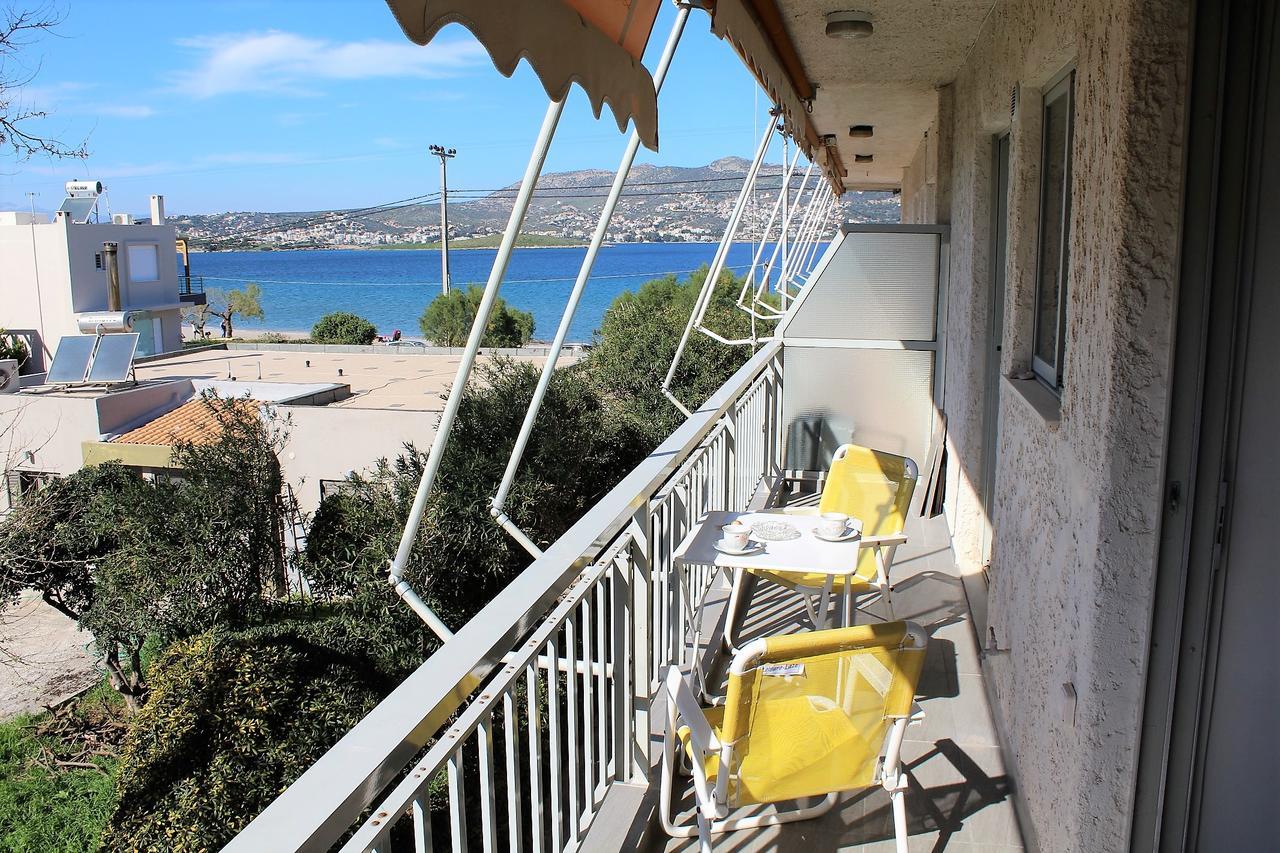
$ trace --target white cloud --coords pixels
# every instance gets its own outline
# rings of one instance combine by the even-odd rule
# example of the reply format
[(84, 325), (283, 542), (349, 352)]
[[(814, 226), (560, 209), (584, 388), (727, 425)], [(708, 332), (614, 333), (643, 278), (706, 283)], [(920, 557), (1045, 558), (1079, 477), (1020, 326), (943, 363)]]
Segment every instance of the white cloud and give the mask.
[(146, 105), (122, 104), (101, 105), (91, 108), (86, 107), (86, 111), (95, 111), (101, 115), (122, 118), (148, 118), (156, 115), (156, 109)]
[(438, 41), (424, 47), (407, 42), (380, 40), (341, 42), (308, 37), (294, 33), (275, 30), (265, 32), (203, 36), (181, 40), (179, 44), (199, 54), (198, 65), (175, 76), (176, 88), (196, 99), (245, 92), (302, 95), (320, 94), (311, 86), (317, 81), (405, 77), (435, 79), (453, 76), (484, 61), (487, 55), (478, 43), (469, 39)]
[(19, 105), (25, 109), (46, 112), (52, 115), (67, 115), (135, 119), (152, 117), (158, 112), (149, 105), (137, 103), (104, 103), (99, 100), (88, 100), (91, 90), (100, 89), (99, 84), (73, 81), (65, 81), (46, 85), (24, 87), (19, 94)]

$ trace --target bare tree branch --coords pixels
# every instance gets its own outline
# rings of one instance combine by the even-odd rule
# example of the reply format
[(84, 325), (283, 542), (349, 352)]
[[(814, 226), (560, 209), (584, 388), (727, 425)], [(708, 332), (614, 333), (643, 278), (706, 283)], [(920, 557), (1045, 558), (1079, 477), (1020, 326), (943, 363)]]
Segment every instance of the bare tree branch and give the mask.
[(48, 3), (29, 8), (6, 7), (0, 19), (0, 148), (7, 148), (20, 159), (24, 160), (38, 154), (61, 158), (84, 158), (88, 155), (86, 142), (71, 146), (23, 127), (29, 122), (47, 117), (47, 112), (23, 106), (17, 99), (21, 92), (36, 76), (38, 70), (25, 74), (14, 74), (15, 58), (41, 34), (51, 32), (63, 19), (54, 6)]

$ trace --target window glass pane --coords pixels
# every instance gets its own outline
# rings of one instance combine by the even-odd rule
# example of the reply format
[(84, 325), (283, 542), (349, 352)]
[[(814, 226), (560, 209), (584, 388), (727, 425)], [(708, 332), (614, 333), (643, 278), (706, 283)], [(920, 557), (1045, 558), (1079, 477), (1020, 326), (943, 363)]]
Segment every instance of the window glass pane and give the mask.
[(141, 245), (129, 245), (127, 249), (130, 280), (136, 282), (146, 282), (159, 280), (157, 247), (152, 244), (143, 244)]
[(1066, 249), (1064, 239), (1067, 192), (1067, 159), (1070, 142), (1069, 133), (1070, 90), (1065, 88), (1045, 104), (1043, 132), (1042, 193), (1040, 227), (1034, 351), (1036, 358), (1058, 371), (1059, 302), (1065, 284), (1061, 281)]

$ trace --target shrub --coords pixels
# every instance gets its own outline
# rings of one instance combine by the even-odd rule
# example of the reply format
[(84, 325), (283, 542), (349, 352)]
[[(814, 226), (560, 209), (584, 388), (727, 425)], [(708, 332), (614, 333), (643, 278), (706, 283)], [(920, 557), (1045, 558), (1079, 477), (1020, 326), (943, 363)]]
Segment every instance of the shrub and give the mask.
[[(610, 400), (622, 415), (647, 437), (649, 447), (655, 447), (677, 427), (684, 417), (661, 393), (661, 385), (708, 271), (705, 266), (680, 283), (673, 275), (647, 282), (636, 293), (620, 293), (605, 314), (586, 362), (587, 372), (600, 394)], [(674, 392), (690, 409), (702, 403), (751, 357), (752, 349), (746, 346), (727, 346), (695, 331), (691, 335), (672, 383)], [(715, 288), (705, 316), (704, 324), (727, 338), (740, 339), (751, 337), (751, 318), (735, 305), (742, 281), (725, 270)], [(758, 322), (758, 334), (769, 334), (773, 327)]]
[[(537, 370), (529, 364), (500, 359), (478, 366), (476, 381), (467, 386), (406, 575), (412, 585), (452, 628), (461, 627), (531, 561), (529, 555), (490, 519), (489, 507), (537, 380)], [(557, 371), (507, 503), (507, 514), (541, 546), (553, 541), (637, 463), (646, 451), (641, 436), (610, 412), (579, 368)], [(425, 462), (425, 455), (410, 446), (397, 460), (381, 462), (371, 474), (351, 476), (346, 489), (325, 499), (316, 514), (307, 541), (307, 573), (314, 586), (342, 596), (355, 594), (357, 587), (367, 587), (374, 598), (391, 596), (385, 577), (387, 562), (393, 556)]]
[(102, 839), (103, 849), (214, 850), (223, 846), (357, 722), (407, 674), (407, 670), (379, 665), (379, 660), (364, 653), (371, 640), (360, 620), (341, 614), (312, 620), (298, 620), (237, 632), (213, 630), (173, 644), (152, 666), (153, 691), (149, 702), (134, 718), (121, 755), (117, 787), (118, 803)]
[(332, 312), (322, 317), (313, 327), (310, 340), (318, 344), (359, 345), (370, 345), (377, 336), (377, 329), (371, 322), (355, 314), (347, 312)]
[[(454, 289), (430, 302), (419, 319), (422, 335), (437, 346), (456, 347), (465, 345), (478, 312), (484, 289), (476, 285), (471, 285), (464, 289)], [(534, 332), (534, 319), (532, 314), (512, 308), (500, 296), (495, 301), (487, 328), (481, 342), (485, 347), (519, 347), (528, 342)]]
[(23, 340), (14, 335), (10, 334), (4, 329), (0, 327), (0, 359), (12, 359), (18, 361), (20, 367), (28, 360), (29, 352), (27, 345)]

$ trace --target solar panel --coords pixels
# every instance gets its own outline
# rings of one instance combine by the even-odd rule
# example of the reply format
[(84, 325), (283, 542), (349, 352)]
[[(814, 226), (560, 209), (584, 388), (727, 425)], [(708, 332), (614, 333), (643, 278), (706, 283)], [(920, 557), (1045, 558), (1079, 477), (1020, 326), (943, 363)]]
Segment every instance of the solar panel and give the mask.
[(83, 383), (97, 337), (87, 335), (70, 335), (61, 338), (45, 380), (50, 384)]
[(139, 333), (106, 334), (100, 338), (94, 359), (87, 378), (91, 382), (117, 382), (127, 380), (135, 351), (139, 340)]
[(61, 204), (59, 211), (67, 213), (73, 223), (81, 224), (87, 223), (97, 204), (97, 196), (93, 197), (67, 197)]

